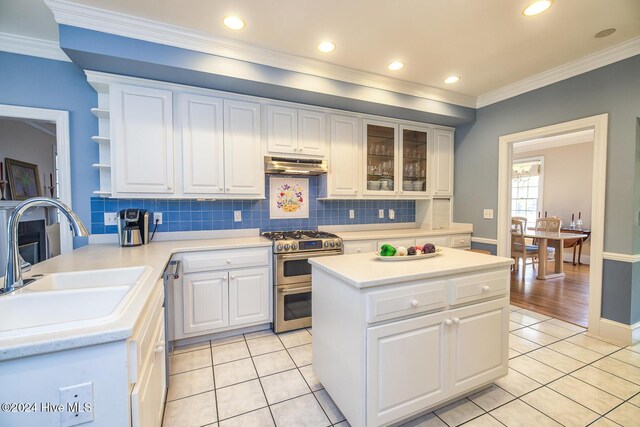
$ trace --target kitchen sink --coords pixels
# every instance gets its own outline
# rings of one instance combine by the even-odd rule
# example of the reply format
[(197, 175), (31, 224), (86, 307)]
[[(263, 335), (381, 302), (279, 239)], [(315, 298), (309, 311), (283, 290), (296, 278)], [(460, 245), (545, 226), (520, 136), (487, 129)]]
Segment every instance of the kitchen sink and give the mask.
[(0, 297), (0, 309), (3, 319), (0, 323), (0, 335), (12, 331), (18, 332), (25, 329), (43, 326), (49, 326), (45, 329), (56, 329), (61, 323), (74, 322), (84, 322), (88, 320), (107, 317), (114, 312), (129, 290), (130, 286), (113, 286), (109, 287), (97, 288), (89, 290), (76, 290), (49, 292), (20, 293)]
[(47, 274), (22, 288), (22, 292), (26, 293), (44, 291), (51, 291), (81, 289), (124, 286), (132, 286), (139, 280), (145, 271), (146, 267), (142, 266), (98, 270), (68, 272)]

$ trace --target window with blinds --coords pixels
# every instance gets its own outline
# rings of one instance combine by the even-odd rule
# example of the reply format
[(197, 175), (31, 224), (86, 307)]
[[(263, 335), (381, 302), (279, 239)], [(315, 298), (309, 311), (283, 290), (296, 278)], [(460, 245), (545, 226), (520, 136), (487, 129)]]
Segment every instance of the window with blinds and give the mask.
[(538, 213), (542, 211), (543, 157), (538, 158), (523, 159), (514, 161), (512, 171), (512, 189), (511, 212), (512, 216), (516, 216), (527, 217), (527, 224), (534, 224)]

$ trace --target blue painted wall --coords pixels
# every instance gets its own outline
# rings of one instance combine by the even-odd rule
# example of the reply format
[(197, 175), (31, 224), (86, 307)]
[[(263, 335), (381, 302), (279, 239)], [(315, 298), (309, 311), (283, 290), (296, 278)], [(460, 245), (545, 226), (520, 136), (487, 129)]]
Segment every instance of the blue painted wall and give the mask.
[[(219, 230), (230, 229), (258, 228), (262, 231), (308, 229), (314, 229), (322, 225), (368, 224), (387, 223), (415, 223), (415, 201), (336, 201), (316, 200), (318, 192), (318, 177), (309, 177), (309, 219), (270, 219), (269, 210), (269, 179), (266, 180), (266, 200), (205, 201), (187, 200), (131, 200), (91, 198), (91, 232), (95, 234), (116, 233), (116, 226), (104, 226), (104, 212), (114, 212), (128, 208), (141, 208), (163, 213), (163, 224), (158, 226), (158, 232), (171, 231)], [(234, 222), (234, 213), (237, 209), (242, 211), (242, 222)], [(395, 209), (395, 220), (388, 219), (388, 209)], [(385, 219), (378, 218), (378, 209), (385, 209)], [(355, 219), (349, 219), (349, 209), (355, 210)]]
[(93, 191), (99, 187), (99, 176), (90, 165), (98, 161), (98, 146), (91, 141), (90, 137), (97, 134), (98, 125), (96, 117), (90, 113), (90, 108), (97, 106), (97, 94), (87, 82), (84, 74), (74, 63), (39, 58), (0, 51), (0, 103), (4, 104), (62, 110), (69, 110), (71, 165), (71, 184), (73, 208), (87, 225), (90, 220), (90, 200)]

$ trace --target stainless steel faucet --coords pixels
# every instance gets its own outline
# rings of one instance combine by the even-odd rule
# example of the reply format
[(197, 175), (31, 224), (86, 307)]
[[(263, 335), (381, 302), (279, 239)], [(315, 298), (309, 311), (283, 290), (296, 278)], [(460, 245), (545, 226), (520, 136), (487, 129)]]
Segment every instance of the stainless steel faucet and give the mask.
[(9, 218), (8, 227), (7, 269), (1, 294), (7, 294), (23, 286), (23, 282), (21, 264), (18, 246), (18, 225), (21, 217), (29, 208), (37, 206), (52, 206), (58, 208), (61, 213), (65, 215), (69, 222), (72, 230), (75, 236), (88, 236), (89, 233), (80, 219), (68, 206), (57, 200), (44, 197), (35, 197), (18, 204)]

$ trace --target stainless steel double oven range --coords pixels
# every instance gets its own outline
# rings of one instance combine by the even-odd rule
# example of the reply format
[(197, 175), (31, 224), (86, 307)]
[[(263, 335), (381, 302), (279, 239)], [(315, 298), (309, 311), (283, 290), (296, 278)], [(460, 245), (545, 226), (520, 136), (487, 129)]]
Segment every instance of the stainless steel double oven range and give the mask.
[(343, 247), (342, 240), (334, 234), (318, 231), (291, 231), (287, 232), (268, 232), (261, 234), (273, 241), (274, 307), (274, 332), (280, 332), (287, 331), (311, 326), (312, 302), (312, 296), (311, 266), (307, 261), (312, 257), (338, 255), (343, 253)]

